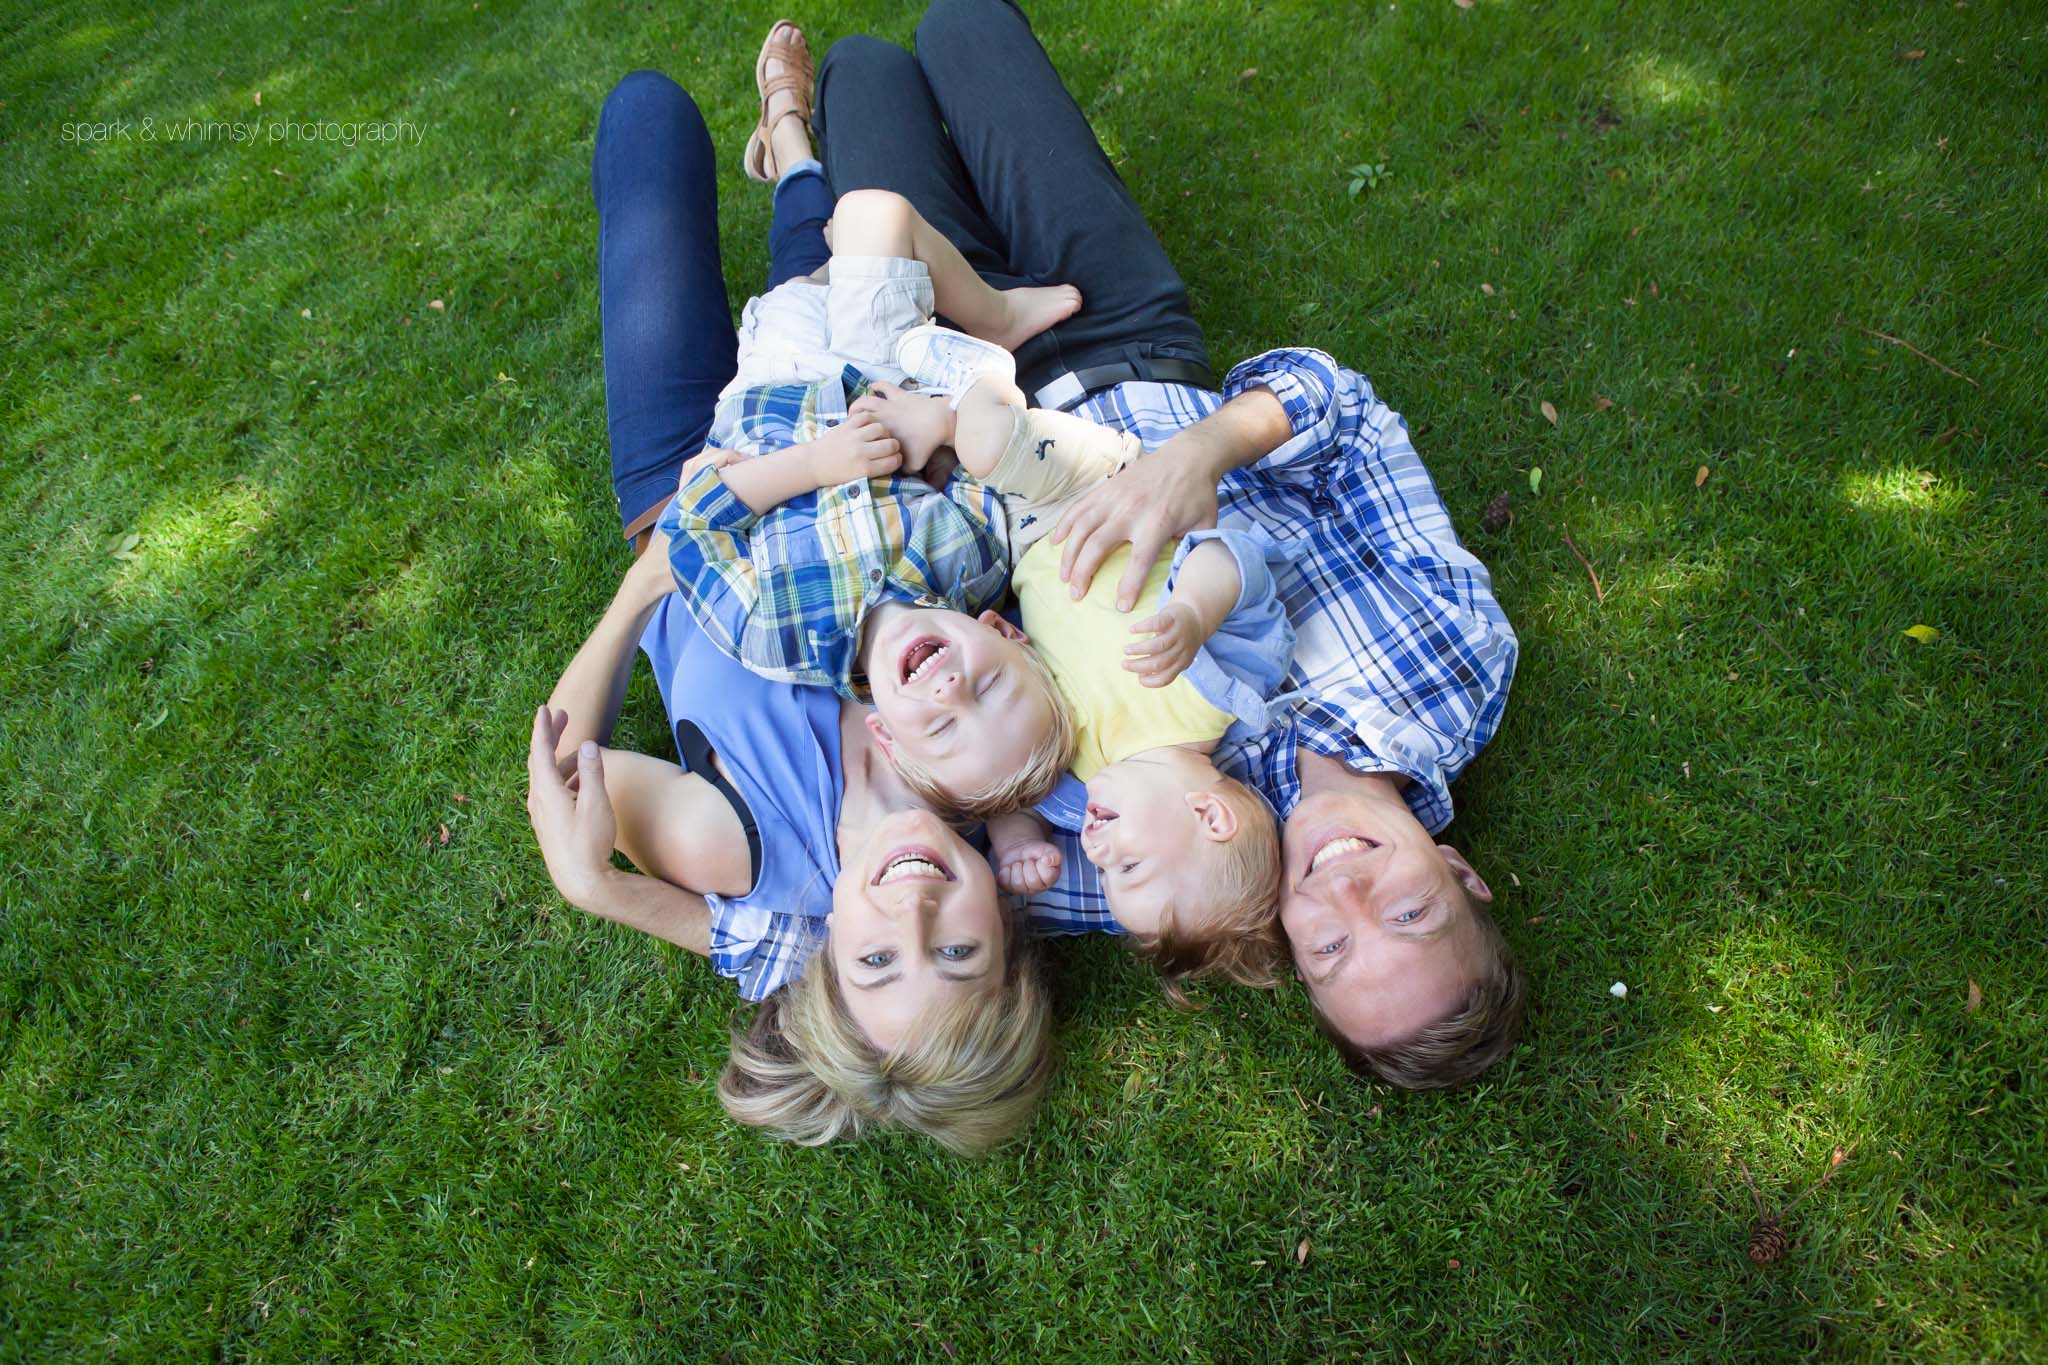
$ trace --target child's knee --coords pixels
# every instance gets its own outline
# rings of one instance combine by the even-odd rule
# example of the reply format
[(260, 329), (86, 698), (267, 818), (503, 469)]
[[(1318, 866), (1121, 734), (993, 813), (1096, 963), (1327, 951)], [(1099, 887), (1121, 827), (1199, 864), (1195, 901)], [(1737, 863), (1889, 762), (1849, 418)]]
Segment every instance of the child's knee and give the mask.
[(1014, 383), (991, 377), (978, 379), (961, 397), (957, 411), (954, 447), (962, 465), (978, 478), (986, 478), (1001, 461), (1025, 405), (1024, 393)]
[(856, 189), (842, 194), (837, 202), (833, 219), (833, 244), (836, 250), (853, 250), (860, 254), (903, 254), (878, 252), (869, 244), (877, 240), (889, 242), (908, 238), (915, 211), (903, 195), (883, 189)]

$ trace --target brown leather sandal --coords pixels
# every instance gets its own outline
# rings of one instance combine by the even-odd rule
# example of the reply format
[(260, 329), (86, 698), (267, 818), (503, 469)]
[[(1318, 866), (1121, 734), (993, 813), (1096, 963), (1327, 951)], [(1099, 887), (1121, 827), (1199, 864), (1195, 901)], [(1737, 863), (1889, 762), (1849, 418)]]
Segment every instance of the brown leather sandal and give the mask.
[[(756, 62), (756, 75), (760, 101), (760, 118), (749, 139), (743, 155), (743, 172), (751, 179), (768, 183), (778, 178), (779, 169), (772, 164), (770, 101), (776, 95), (791, 91), (797, 95), (797, 107), (779, 117), (798, 116), (809, 134), (813, 109), (814, 65), (803, 33), (792, 21), (781, 19), (772, 24)], [(783, 62), (783, 70), (771, 79), (766, 69), (771, 58)]]

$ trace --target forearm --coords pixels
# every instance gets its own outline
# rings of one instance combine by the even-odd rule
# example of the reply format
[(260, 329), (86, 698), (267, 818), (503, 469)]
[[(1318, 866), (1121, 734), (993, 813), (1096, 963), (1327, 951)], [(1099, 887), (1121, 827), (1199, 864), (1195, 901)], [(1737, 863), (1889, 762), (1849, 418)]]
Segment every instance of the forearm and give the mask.
[(629, 569), (605, 613), (571, 660), (549, 697), (548, 707), (568, 713), (568, 723), (555, 749), (558, 764), (572, 764), (578, 747), (585, 738), (608, 744), (628, 684), (637, 645), (659, 601), (675, 587), (667, 563), (667, 539), (658, 534), (638, 561)]
[(581, 910), (646, 933), (707, 958), (710, 952), (710, 908), (705, 898), (656, 878), (606, 867), (590, 886), (564, 898)]
[(1237, 603), (1242, 585), (1238, 563), (1228, 548), (1219, 541), (1209, 540), (1197, 545), (1180, 564), (1169, 600), (1172, 605), (1183, 607), (1193, 612), (1205, 639), (1217, 629)]
[(1204, 465), (1212, 480), (1219, 480), (1228, 472), (1253, 465), (1288, 441), (1294, 433), (1285, 407), (1270, 390), (1259, 386), (1230, 399), (1207, 417), (1180, 432), (1159, 449), (1177, 460), (1196, 460)]
[(818, 488), (820, 484), (810, 456), (810, 444), (805, 444), (724, 466), (720, 471), (720, 477), (728, 490), (756, 515), (763, 515), (791, 499)]

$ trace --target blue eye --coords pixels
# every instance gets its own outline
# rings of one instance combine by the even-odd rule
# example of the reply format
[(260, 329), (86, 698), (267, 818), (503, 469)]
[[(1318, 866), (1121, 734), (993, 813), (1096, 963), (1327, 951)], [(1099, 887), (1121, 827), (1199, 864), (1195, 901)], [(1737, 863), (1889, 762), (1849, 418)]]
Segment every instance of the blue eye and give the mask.
[(889, 951), (878, 951), (859, 958), (858, 963), (863, 966), (875, 969), (879, 969), (888, 965), (894, 960), (894, 953)]
[(975, 945), (948, 945), (938, 949), (939, 954), (944, 958), (950, 961), (963, 961), (969, 959), (976, 953), (977, 949)]
[(1319, 947), (1315, 951), (1316, 956), (1328, 956), (1332, 955), (1341, 949), (1347, 941), (1344, 937)]
[(1403, 912), (1393, 918), (1393, 924), (1409, 924), (1422, 917), (1425, 912), (1424, 909), (1418, 907)]

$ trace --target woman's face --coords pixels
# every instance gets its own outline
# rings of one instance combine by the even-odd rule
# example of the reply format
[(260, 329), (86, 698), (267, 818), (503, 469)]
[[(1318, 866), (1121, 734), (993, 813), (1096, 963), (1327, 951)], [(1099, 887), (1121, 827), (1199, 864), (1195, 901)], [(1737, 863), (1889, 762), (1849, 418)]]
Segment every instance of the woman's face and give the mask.
[(849, 855), (834, 890), (828, 945), (849, 1012), (873, 1045), (886, 1052), (894, 1048), (924, 1011), (949, 999), (1000, 985), (1006, 971), (1003, 911), (989, 862), (937, 817), (921, 809), (893, 813), (873, 827), (859, 850)]

